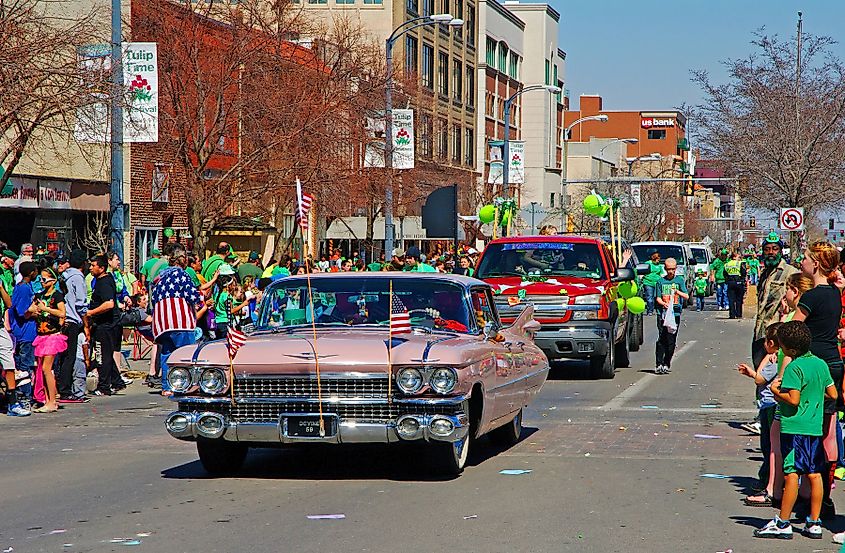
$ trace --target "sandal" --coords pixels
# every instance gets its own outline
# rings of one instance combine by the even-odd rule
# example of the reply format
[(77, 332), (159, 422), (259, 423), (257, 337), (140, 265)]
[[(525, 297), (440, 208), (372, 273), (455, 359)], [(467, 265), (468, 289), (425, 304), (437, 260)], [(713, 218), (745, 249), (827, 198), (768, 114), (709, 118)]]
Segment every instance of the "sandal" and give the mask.
[(743, 498), (743, 502), (746, 506), (759, 507), (772, 507), (773, 505), (771, 496), (765, 492), (763, 494), (755, 496), (747, 496)]

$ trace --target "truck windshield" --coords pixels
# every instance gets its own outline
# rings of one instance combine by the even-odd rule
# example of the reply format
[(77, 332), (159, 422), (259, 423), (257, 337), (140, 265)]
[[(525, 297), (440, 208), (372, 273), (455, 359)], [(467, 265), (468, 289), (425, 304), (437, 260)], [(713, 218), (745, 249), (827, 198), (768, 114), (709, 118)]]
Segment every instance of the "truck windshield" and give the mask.
[(691, 251), (697, 264), (707, 264), (708, 262), (706, 252), (707, 251), (702, 248), (691, 247)]
[(594, 243), (538, 242), (491, 243), (485, 251), (476, 273), (476, 278), (486, 278), (504, 276), (538, 275), (549, 276), (573, 276), (596, 279), (603, 279), (606, 275), (598, 246)]
[(673, 244), (635, 244), (633, 247), (639, 259), (644, 261), (649, 260), (654, 252), (659, 253), (661, 262), (665, 262), (666, 259), (670, 257), (675, 259), (679, 265), (686, 265), (686, 258), (682, 246)]

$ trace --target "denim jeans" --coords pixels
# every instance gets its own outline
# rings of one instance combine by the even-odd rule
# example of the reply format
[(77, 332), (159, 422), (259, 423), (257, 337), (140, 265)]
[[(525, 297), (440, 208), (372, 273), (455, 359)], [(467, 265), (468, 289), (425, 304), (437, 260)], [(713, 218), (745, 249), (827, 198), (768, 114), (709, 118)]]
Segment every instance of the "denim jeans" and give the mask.
[(696, 303), (696, 309), (700, 311), (704, 311), (704, 300), (705, 300), (704, 296), (700, 296), (696, 295), (695, 297)]
[(645, 285), (643, 286), (644, 294), (644, 298), (647, 306), (646, 313), (648, 315), (652, 315), (654, 311), (655, 305), (655, 286)]
[(716, 283), (716, 292), (717, 306), (722, 309), (726, 309), (728, 306), (727, 283)]
[(178, 348), (196, 343), (196, 336), (194, 330), (190, 331), (174, 331), (166, 332), (158, 337), (157, 342), (159, 344), (162, 390), (166, 391), (170, 390), (169, 382), (167, 378), (168, 368), (167, 362), (170, 355)]

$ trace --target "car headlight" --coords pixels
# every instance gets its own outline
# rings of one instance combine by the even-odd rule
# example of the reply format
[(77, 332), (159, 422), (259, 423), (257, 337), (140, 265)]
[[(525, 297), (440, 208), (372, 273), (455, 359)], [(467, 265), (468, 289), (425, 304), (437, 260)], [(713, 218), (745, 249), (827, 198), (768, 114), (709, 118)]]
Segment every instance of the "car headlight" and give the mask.
[(202, 392), (212, 395), (222, 393), (226, 386), (226, 377), (222, 370), (218, 368), (209, 368), (202, 371), (199, 380), (199, 386)]
[(413, 394), (419, 391), (423, 385), (423, 379), (422, 374), (417, 368), (407, 368), (399, 371), (396, 378), (397, 385), (403, 393), (409, 394)]
[[(601, 301), (601, 294), (586, 294), (588, 295), (576, 296), (574, 299), (574, 305), (600, 305)], [(581, 320), (598, 319), (598, 310), (593, 310), (591, 311), (573, 311), (572, 320)]]
[(574, 299), (574, 304), (578, 305), (581, 304), (600, 304), (601, 298), (600, 294), (586, 294), (588, 295), (576, 296)]
[(192, 379), (191, 372), (188, 368), (180, 367), (174, 367), (169, 370), (167, 376), (172, 391), (178, 393), (184, 393), (192, 386)]
[(433, 371), (432, 372), (429, 379), (429, 384), (434, 391), (441, 394), (449, 393), (454, 390), (457, 383), (457, 374), (454, 369), (446, 367), (447, 368), (438, 368)]

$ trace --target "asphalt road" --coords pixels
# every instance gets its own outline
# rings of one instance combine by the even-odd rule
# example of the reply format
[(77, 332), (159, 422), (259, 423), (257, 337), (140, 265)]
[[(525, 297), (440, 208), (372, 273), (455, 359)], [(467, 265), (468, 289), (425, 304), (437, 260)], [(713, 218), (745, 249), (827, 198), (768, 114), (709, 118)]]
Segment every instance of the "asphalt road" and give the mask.
[[(502, 552), (685, 552), (838, 551), (827, 531), (824, 540), (813, 541), (798, 535), (790, 542), (762, 542), (751, 537), (752, 530), (773, 516), (769, 509), (742, 507), (741, 495), (753, 481), (760, 461), (756, 438), (737, 428), (739, 423), (754, 417), (753, 384), (732, 368), (748, 357), (752, 321), (728, 321), (725, 312), (685, 313), (679, 336), (680, 351), (670, 375), (653, 375), (654, 320), (647, 321), (644, 350), (633, 355), (631, 368), (619, 370), (614, 380), (596, 381), (584, 378), (577, 362), (559, 365), (527, 414), (521, 443), (503, 452), (481, 441), (463, 475), (453, 480), (430, 480), (418, 455), (402, 448), (366, 447), (253, 452), (239, 478), (209, 479), (199, 465), (193, 444), (172, 440), (161, 425), (170, 403), (134, 383), (127, 394), (24, 419), (0, 418), (3, 436), (0, 463), (0, 552), (58, 551), (233, 552), (433, 552), (437, 551)], [(308, 520), (312, 514), (344, 514), (344, 520)], [(833, 496), (845, 512), (845, 484)], [(514, 476), (500, 475), (502, 469), (526, 469), (532, 472)], [(845, 527), (843, 516), (827, 528), (838, 531)], [(721, 480), (699, 476), (708, 473), (729, 476)]]

